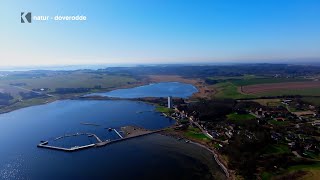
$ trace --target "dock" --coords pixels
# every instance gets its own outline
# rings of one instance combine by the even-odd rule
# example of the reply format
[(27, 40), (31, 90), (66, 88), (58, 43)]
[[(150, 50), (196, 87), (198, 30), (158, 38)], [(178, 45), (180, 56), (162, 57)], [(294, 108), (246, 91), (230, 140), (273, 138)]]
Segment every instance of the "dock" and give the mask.
[(115, 129), (112, 130), (122, 139), (124, 137)]
[(158, 133), (164, 130), (158, 130), (156, 131), (151, 131), (143, 134), (133, 135), (135, 136), (130, 136), (119, 139), (107, 141), (105, 141), (101, 143), (97, 143), (96, 142), (95, 147), (100, 147), (105, 146), (109, 144), (120, 142), (127, 140), (130, 140), (131, 139), (140, 137), (152, 134)]
[(90, 144), (82, 146), (77, 146), (69, 148), (58, 147), (54, 146), (47, 145), (48, 143), (48, 141), (46, 141), (44, 142), (39, 144), (36, 146), (42, 148), (46, 148), (50, 149), (63, 151), (70, 152), (76, 151), (89, 148), (92, 147), (96, 146), (94, 145), (96, 144)]

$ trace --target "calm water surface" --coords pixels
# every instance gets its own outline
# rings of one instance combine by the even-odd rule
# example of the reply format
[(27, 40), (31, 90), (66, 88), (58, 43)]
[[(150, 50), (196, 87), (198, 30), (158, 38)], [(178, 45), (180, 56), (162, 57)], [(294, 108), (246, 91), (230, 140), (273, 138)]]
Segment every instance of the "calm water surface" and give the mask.
[(166, 82), (162, 83), (150, 84), (148, 85), (131, 88), (125, 89), (120, 89), (104, 93), (94, 93), (89, 95), (89, 96), (96, 95), (112, 97), (123, 98), (129, 98), (150, 97), (166, 97), (170, 96), (177, 97), (186, 98), (197, 92), (198, 92), (197, 88), (190, 84), (181, 83), (177, 82)]
[[(122, 100), (98, 101), (86, 101), (64, 100), (48, 104), (26, 108), (0, 115), (0, 179), (71, 179), (200, 179), (225, 178), (222, 171), (215, 162), (211, 153), (200, 147), (177, 140), (173, 138), (155, 134), (122, 142), (99, 148), (91, 148), (86, 150), (70, 153), (38, 148), (35, 146), (42, 140), (48, 140), (52, 142), (57, 136), (79, 132), (88, 132), (97, 134), (102, 140), (118, 138), (114, 132), (108, 132), (107, 128), (117, 128), (128, 125), (138, 126), (150, 129), (160, 129), (172, 125), (174, 121), (164, 117), (154, 110), (154, 106), (139, 102)], [(53, 142), (60, 146), (68, 147), (90, 143), (94, 139), (84, 136)], [(94, 123), (101, 126), (82, 125), (81, 122)]]

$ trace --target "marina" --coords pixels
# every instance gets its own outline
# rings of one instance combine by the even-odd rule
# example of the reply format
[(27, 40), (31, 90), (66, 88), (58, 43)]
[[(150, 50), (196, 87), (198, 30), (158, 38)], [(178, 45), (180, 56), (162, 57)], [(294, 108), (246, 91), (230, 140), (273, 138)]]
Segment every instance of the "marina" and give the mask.
[(104, 140), (104, 141), (99, 138), (96, 134), (90, 133), (81, 133), (67, 134), (63, 136), (59, 136), (53, 140), (56, 141), (61, 140), (61, 139), (70, 137), (77, 136), (85, 135), (89, 137), (93, 137), (98, 141), (95, 143), (93, 143), (80, 146), (75, 146), (68, 148), (50, 145), (49, 146), (49, 141), (40, 141), (42, 142), (37, 145), (37, 147), (42, 148), (47, 148), (47, 149), (63, 151), (68, 152), (72, 152), (81, 150), (93, 147), (102, 147), (112, 143), (118, 142), (143, 136), (160, 132), (164, 130), (164, 129), (152, 131), (146, 130), (142, 128), (139, 128), (130, 126), (126, 126), (121, 128), (125, 135), (121, 135), (116, 129), (107, 128), (110, 130), (110, 129), (116, 133), (119, 137), (119, 139), (109, 140), (111, 139)]

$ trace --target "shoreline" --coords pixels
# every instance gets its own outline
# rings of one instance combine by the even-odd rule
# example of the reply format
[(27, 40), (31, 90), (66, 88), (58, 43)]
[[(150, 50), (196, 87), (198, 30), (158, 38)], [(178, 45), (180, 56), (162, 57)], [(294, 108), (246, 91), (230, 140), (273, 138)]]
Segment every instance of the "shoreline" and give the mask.
[(209, 151), (213, 154), (215, 160), (220, 167), (224, 172), (228, 180), (229, 178), (230, 180), (230, 175), (229, 171), (231, 171), (220, 161), (218, 153), (206, 146), (199, 143), (195, 142), (191, 140), (189, 140), (190, 142), (191, 143), (201, 147)]
[[(226, 162), (222, 160), (221, 159), (220, 154), (213, 149), (212, 149), (206, 144), (204, 144), (200, 142), (198, 142), (193, 139), (191, 139), (183, 135), (179, 132), (175, 130), (173, 130), (175, 133), (170, 132), (166, 131), (159, 132), (159, 134), (166, 135), (164, 136), (169, 136), (175, 138), (179, 137), (187, 140), (191, 143), (207, 150), (212, 153), (213, 157), (214, 157), (215, 161), (224, 173), (226, 177), (226, 178), (231, 180), (235, 179), (235, 175), (233, 170), (227, 168)], [(171, 128), (172, 130), (172, 127)]]

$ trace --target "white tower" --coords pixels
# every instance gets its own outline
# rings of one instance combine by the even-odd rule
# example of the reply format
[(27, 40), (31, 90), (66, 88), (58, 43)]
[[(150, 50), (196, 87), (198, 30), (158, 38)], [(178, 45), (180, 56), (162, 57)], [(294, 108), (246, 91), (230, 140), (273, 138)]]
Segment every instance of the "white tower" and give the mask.
[(172, 97), (170, 95), (168, 98), (168, 108), (170, 108), (171, 109), (173, 105), (172, 101)]

